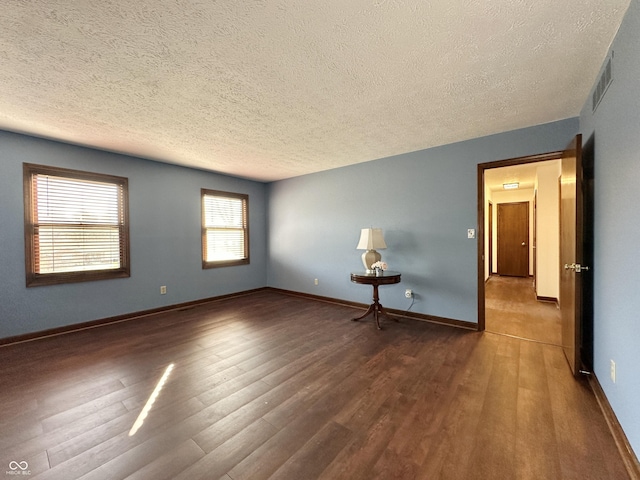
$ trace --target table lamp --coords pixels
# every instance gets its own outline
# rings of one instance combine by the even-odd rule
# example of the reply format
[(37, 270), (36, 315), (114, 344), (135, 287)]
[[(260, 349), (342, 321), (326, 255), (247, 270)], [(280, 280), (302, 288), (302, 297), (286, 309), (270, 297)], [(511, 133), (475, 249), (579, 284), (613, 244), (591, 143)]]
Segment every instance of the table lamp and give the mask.
[(383, 235), (382, 229), (378, 228), (362, 228), (359, 242), (356, 248), (366, 250), (362, 255), (363, 264), (367, 273), (372, 273), (371, 265), (376, 262), (381, 260), (381, 256), (375, 249), (383, 249), (387, 248)]

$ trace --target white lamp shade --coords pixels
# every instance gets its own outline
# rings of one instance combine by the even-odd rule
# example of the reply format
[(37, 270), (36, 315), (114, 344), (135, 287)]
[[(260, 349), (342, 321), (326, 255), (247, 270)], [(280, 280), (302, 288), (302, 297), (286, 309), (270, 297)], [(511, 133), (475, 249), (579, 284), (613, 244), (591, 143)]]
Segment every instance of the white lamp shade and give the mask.
[(370, 250), (383, 249), (387, 248), (383, 235), (381, 228), (365, 228), (361, 230), (361, 234), (359, 242), (356, 248), (364, 250)]

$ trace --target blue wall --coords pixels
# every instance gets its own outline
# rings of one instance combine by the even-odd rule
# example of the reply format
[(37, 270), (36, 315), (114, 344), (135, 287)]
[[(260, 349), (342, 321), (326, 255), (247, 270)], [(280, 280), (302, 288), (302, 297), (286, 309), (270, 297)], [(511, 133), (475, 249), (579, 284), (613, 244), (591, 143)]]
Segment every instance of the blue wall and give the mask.
[(407, 309), (411, 302), (404, 297), (404, 290), (411, 287), (417, 300), (411, 311), (464, 321), (477, 322), (477, 242), (467, 238), (467, 228), (477, 228), (477, 164), (563, 149), (578, 131), (578, 119), (562, 121), (383, 159), (272, 183), (269, 187), (269, 249), (268, 286), (365, 303), (370, 302), (371, 288), (350, 283), (349, 272), (363, 269), (360, 257), (362, 252), (355, 250), (361, 227), (382, 227), (388, 248), (380, 252), (390, 269), (402, 272), (402, 283), (380, 289), (381, 303), (390, 308)]
[[(0, 131), (0, 338), (37, 331), (261, 287), (266, 285), (266, 206), (264, 184), (65, 144), (7, 132)], [(41, 164), (123, 176), (129, 178), (131, 254), (131, 278), (72, 284), (25, 288), (22, 162)], [(201, 264), (200, 217), (200, 188), (215, 189), (249, 194), (251, 265), (202, 270)], [(160, 285), (167, 285), (167, 295), (160, 295)]]
[[(640, 454), (640, 410), (637, 405), (640, 398), (640, 376), (638, 369), (640, 358), (640, 212), (639, 204), (640, 183), (640, 2), (633, 0), (613, 44), (613, 82), (593, 115), (590, 98), (586, 103), (580, 117), (580, 128), (586, 141), (593, 133), (595, 141), (595, 177), (594, 300), (594, 370), (635, 452)], [(610, 359), (616, 362), (616, 383), (612, 382), (609, 375)]]

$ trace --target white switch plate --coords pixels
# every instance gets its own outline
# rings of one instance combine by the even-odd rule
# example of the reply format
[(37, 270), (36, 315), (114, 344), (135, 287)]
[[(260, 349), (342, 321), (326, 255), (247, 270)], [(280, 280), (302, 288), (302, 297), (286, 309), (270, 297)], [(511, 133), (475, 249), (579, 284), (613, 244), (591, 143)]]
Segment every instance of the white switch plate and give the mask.
[(474, 239), (475, 237), (475, 229), (468, 229), (468, 238), (470, 239)]

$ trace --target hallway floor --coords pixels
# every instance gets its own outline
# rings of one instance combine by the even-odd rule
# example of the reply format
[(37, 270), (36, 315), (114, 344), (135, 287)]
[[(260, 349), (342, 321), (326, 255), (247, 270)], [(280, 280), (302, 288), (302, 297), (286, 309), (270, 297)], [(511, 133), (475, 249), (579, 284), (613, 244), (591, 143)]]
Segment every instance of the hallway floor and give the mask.
[(560, 310), (554, 302), (537, 301), (532, 278), (497, 276), (491, 276), (485, 286), (486, 331), (494, 333), (504, 334), (554, 345), (561, 345), (561, 323)]

